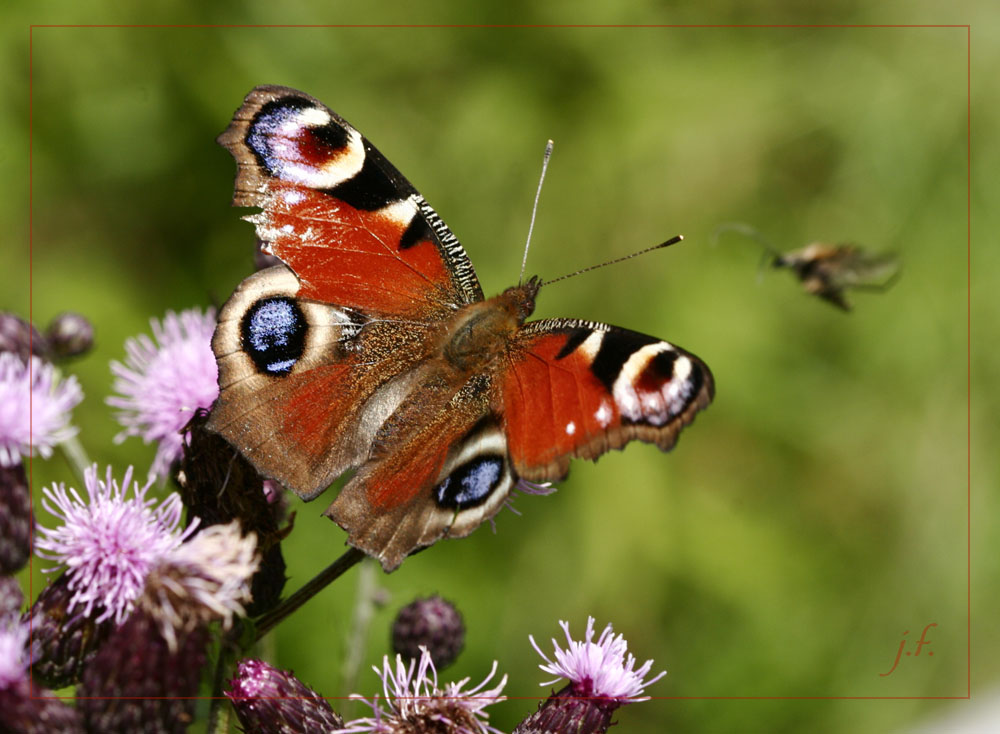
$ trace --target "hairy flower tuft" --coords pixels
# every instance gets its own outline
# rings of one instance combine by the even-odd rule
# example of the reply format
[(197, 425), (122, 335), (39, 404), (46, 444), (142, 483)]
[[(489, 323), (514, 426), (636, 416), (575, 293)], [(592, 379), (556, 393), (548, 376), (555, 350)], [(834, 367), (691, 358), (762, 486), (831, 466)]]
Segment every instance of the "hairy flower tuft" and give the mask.
[(75, 377), (71, 376), (57, 384), (54, 368), (37, 357), (32, 357), (26, 364), (13, 352), (2, 352), (0, 356), (0, 465), (9, 467), (20, 463), (22, 456), (36, 452), (45, 458), (51, 457), (53, 446), (76, 435), (77, 429), (69, 424), (71, 410), (83, 399), (83, 393)]
[(221, 618), (224, 627), (230, 627), (233, 617), (244, 615), (244, 604), (251, 600), (250, 581), (259, 566), (260, 559), (256, 552), (256, 535), (241, 536), (239, 520), (225, 525), (213, 525), (205, 528), (188, 542), (168, 552), (151, 571), (139, 603), (159, 625), (161, 633), (172, 652), (177, 646), (177, 633), (187, 631)]
[[(144, 586), (150, 569), (196, 530), (195, 524), (178, 533), (182, 507), (179, 497), (175, 492), (157, 506), (156, 500), (145, 498), (150, 483), (141, 488), (132, 479), (133, 470), (130, 466), (120, 484), (113, 479), (110, 466), (104, 480), (99, 479), (97, 466), (93, 465), (85, 471), (85, 484), (90, 500), (85, 502), (74, 488), (67, 489), (60, 483), (43, 489), (42, 505), (48, 512), (61, 520), (61, 525), (51, 529), (40, 526), (35, 546), (40, 557), (56, 562), (60, 565), (47, 571), (66, 569), (72, 594), (69, 609), (83, 604), (85, 616), (95, 609), (102, 610), (95, 621), (99, 622), (112, 617), (118, 625), (128, 616)], [(131, 485), (132, 497), (127, 497)]]
[(422, 648), (420, 660), (411, 660), (407, 666), (397, 654), (394, 667), (388, 656), (384, 656), (382, 669), (372, 666), (383, 682), (383, 692), (389, 711), (381, 709), (377, 695), (371, 702), (355, 694), (350, 698), (363, 701), (373, 708), (374, 716), (350, 721), (342, 732), (356, 734), (420, 734), (425, 732), (457, 734), (501, 734), (498, 730), (488, 725), (488, 715), (484, 710), (488, 705), (507, 699), (501, 693), (507, 681), (506, 674), (491, 690), (485, 688), (497, 671), (496, 661), (489, 674), (480, 684), (469, 690), (462, 690), (470, 679), (446, 684), (443, 690), (438, 688), (437, 673), (429, 653)]
[(218, 396), (217, 366), (211, 347), (211, 340), (216, 321), (214, 308), (203, 313), (198, 309), (189, 309), (178, 315), (168, 311), (161, 323), (152, 318), (151, 325), (155, 341), (144, 334), (127, 340), (125, 345), (127, 356), (124, 364), (112, 360), (111, 369), (116, 378), (113, 388), (119, 394), (106, 399), (107, 404), (120, 409), (117, 418), (125, 429), (114, 438), (119, 443), (129, 436), (141, 436), (146, 443), (158, 442), (158, 449), (150, 473), (165, 477), (172, 463), (180, 457), (183, 439), (180, 431), (190, 420), (198, 408), (209, 408)]
[(633, 655), (627, 652), (627, 642), (621, 634), (614, 636), (611, 623), (607, 625), (596, 642), (593, 641), (595, 619), (589, 616), (584, 641), (578, 642), (571, 637), (568, 622), (560, 620), (560, 626), (564, 629), (568, 645), (564, 651), (553, 638), (554, 661), (548, 658), (529, 635), (532, 645), (546, 663), (539, 666), (542, 670), (558, 677), (540, 685), (547, 686), (557, 682), (562, 677), (572, 682), (572, 696), (612, 699), (621, 704), (648, 700), (649, 696), (643, 696), (644, 689), (667, 674), (665, 670), (647, 680), (642, 680), (649, 672), (653, 664), (651, 659), (635, 670), (636, 660)]

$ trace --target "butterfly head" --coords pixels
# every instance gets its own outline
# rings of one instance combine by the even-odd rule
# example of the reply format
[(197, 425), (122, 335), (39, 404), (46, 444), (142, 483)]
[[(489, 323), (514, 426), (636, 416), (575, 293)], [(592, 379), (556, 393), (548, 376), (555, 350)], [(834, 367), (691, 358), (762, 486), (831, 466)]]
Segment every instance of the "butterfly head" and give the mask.
[(497, 298), (517, 321), (518, 325), (522, 324), (533, 312), (535, 308), (535, 301), (542, 284), (541, 279), (537, 276), (532, 276), (527, 282), (508, 288)]

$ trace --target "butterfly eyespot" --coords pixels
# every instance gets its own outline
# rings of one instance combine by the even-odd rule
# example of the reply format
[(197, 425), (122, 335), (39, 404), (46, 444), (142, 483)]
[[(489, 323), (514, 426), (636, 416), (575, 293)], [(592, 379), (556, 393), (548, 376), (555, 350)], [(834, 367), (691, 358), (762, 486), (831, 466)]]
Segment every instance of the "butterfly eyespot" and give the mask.
[(308, 327), (304, 316), (296, 301), (287, 297), (274, 297), (258, 300), (244, 315), (241, 326), (243, 347), (259, 371), (272, 375), (288, 374), (302, 355), (305, 347), (305, 338)]
[(452, 509), (464, 509), (478, 505), (488, 498), (493, 491), (504, 480), (504, 457), (490, 455), (477, 457), (456, 468), (435, 488), (435, 498), (440, 506)]
[(358, 173), (366, 159), (360, 135), (336, 122), (329, 112), (305, 98), (286, 97), (264, 105), (251, 122), (245, 138), (247, 147), (253, 152), (259, 164), (271, 175), (281, 180), (320, 189), (337, 186)]

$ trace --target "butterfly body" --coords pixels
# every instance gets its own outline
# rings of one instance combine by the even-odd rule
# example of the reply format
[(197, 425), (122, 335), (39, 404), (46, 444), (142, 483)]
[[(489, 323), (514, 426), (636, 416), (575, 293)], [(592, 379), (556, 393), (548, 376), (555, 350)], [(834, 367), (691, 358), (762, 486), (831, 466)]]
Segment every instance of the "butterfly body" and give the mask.
[(251, 217), (264, 250), (283, 262), (244, 280), (221, 311), (213, 345), (219, 366), (220, 396), (208, 422), (263, 473), (310, 500), (346, 471), (355, 472), (326, 513), (348, 532), (349, 543), (380, 559), (386, 571), (397, 567), (408, 554), (445, 536), (465, 536), (499, 511), (519, 480), (546, 481), (564, 478), (571, 458), (591, 458), (636, 439), (671, 449), (680, 431), (712, 399), (712, 374), (696, 356), (655, 338), (594, 322), (566, 319), (529, 321), (541, 285), (535, 278), (485, 300), (469, 259), (457, 239), (408, 181), (356, 130), (313, 97), (281, 86), (253, 89), (219, 141), (237, 158), (235, 205), (260, 207)]

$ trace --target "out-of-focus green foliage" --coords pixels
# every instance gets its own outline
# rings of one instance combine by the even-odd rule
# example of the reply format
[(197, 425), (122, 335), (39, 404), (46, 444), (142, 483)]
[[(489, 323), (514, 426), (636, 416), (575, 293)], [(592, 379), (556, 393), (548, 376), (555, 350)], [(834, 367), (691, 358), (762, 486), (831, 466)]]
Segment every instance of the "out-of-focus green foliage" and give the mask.
[[(380, 580), (392, 602), (375, 616), (364, 657), (374, 665), (388, 649), (388, 625), (397, 609), (418, 594), (440, 593), (464, 611), (468, 648), (444, 677), (482, 677), (497, 657), (514, 699), (547, 694), (528, 637), (556, 637), (560, 618), (581, 632), (588, 613), (626, 635), (636, 655), (670, 671), (648, 694), (666, 697), (619, 711), (623, 732), (875, 732), (904, 727), (943, 704), (925, 701), (709, 700), (704, 697), (964, 696), (967, 690), (967, 430), (967, 36), (965, 28), (35, 28), (31, 34), (32, 305), (37, 324), (68, 308), (92, 318), (98, 339), (94, 353), (66, 369), (79, 376), (88, 397), (74, 414), (86, 449), (99, 464), (148, 466), (154, 451), (134, 439), (115, 445), (108, 360), (123, 357), (123, 342), (168, 310), (222, 302), (252, 267), (253, 231), (229, 205), (235, 165), (214, 140), (251, 87), (270, 82), (302, 88), (345, 116), (412, 180), (463, 241), (489, 294), (515, 282), (545, 139), (556, 140), (527, 268), (550, 278), (684, 233), (684, 244), (542, 290), (538, 314), (602, 320), (666, 338), (702, 356), (716, 375), (718, 395), (669, 455), (636, 444), (593, 465), (579, 462), (555, 496), (518, 498), (519, 517), (507, 512), (466, 540), (443, 542)], [(972, 391), (974, 614), (992, 619), (999, 602), (996, 576), (998, 364), (989, 335), (999, 313), (988, 282), (998, 273), (986, 203), (997, 198), (997, 100), (975, 97), (973, 200), (983, 217), (974, 245)], [(785, 272), (758, 273), (759, 246), (731, 234), (709, 243), (717, 224), (750, 223), (786, 250), (814, 241), (851, 241), (902, 256), (903, 278), (886, 294), (856, 294), (851, 315), (807, 296)], [(38, 22), (24, 10), (3, 70), (5, 272), (0, 307), (25, 313), (27, 301), (27, 22)], [(358, 575), (354, 571), (297, 613), (276, 635), (273, 659), (327, 696), (346, 696), (340, 675)], [(321, 515), (325, 499), (302, 505), (285, 550), (293, 590), (343, 550), (343, 533)], [(613, 21), (765, 22), (777, 19), (742, 16), (680, 19), (633, 2)], [(840, 18), (827, 11), (795, 21), (867, 23), (907, 21), (857, 3)], [(905, 630), (911, 640), (933, 621), (932, 645), (887, 675)], [(996, 678), (997, 639), (986, 633), (975, 639), (977, 676)], [(522, 698), (494, 707), (494, 725), (510, 730), (536, 703)], [(34, 486), (73, 479), (63, 462), (34, 463)], [(996, 68), (996, 44), (972, 37), (982, 69)], [(290, 6), (292, 22), (343, 21)], [(252, 22), (289, 22), (254, 4)], [(358, 685), (369, 695), (377, 686), (366, 664)], [(774, 2), (784, 23), (796, 13)]]

